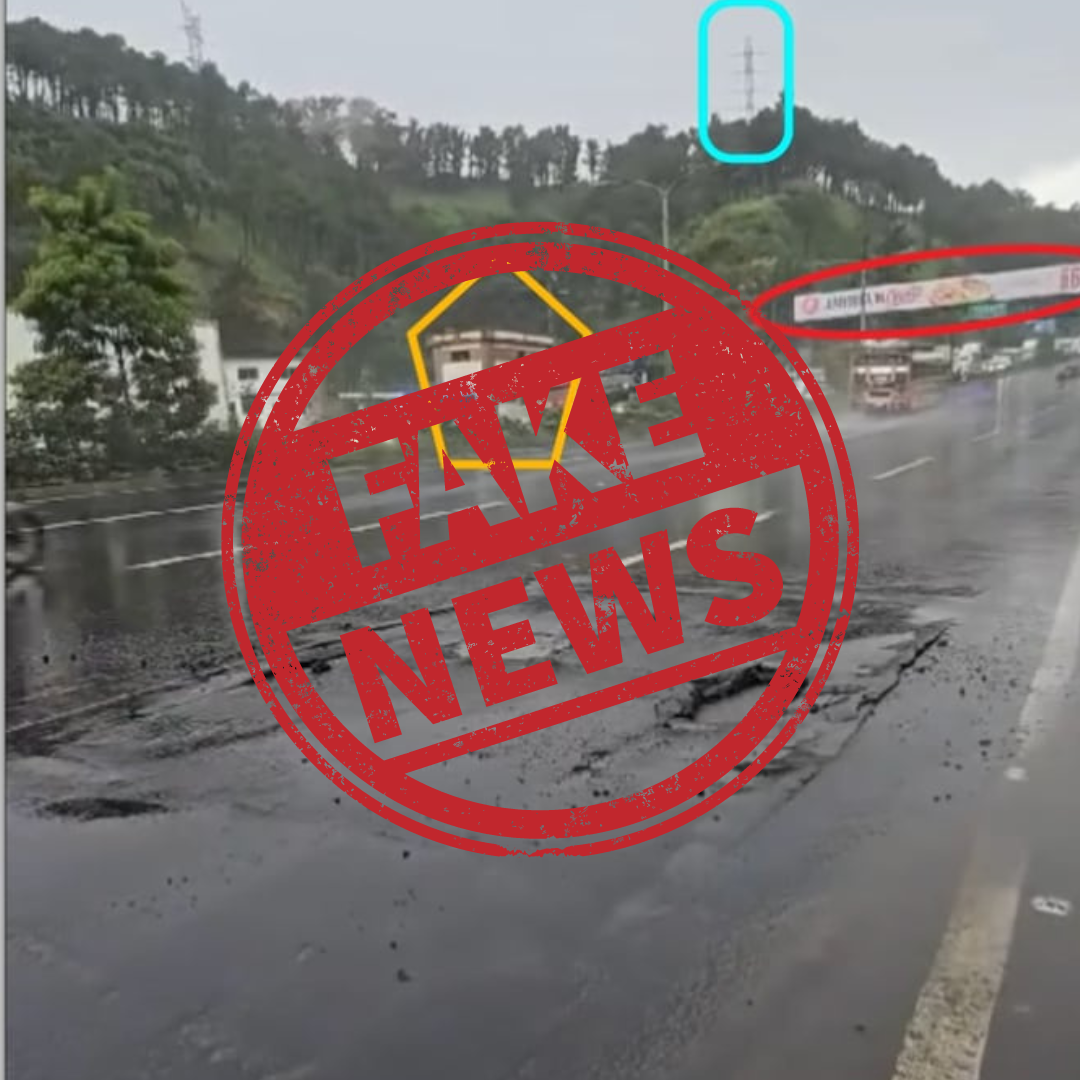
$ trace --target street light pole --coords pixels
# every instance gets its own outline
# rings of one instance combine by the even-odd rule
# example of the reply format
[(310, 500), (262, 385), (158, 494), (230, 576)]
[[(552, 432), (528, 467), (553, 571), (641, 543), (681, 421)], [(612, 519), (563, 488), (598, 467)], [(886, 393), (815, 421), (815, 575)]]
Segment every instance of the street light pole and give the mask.
[[(661, 243), (666, 253), (671, 247), (670, 226), (670, 197), (675, 188), (687, 178), (688, 174), (684, 173), (669, 184), (663, 185), (640, 179), (634, 179), (622, 182), (646, 188), (653, 191), (660, 198), (661, 216)], [(616, 186), (621, 182), (616, 180), (605, 180), (596, 185), (602, 187)], [(666, 364), (666, 373), (670, 373), (673, 367), (669, 352), (665, 350)], [(662, 261), (665, 271), (670, 271), (670, 264), (666, 254)], [(663, 301), (663, 311), (669, 310), (672, 306), (665, 297)]]
[[(867, 269), (865, 264), (860, 271), (860, 331), (865, 332), (867, 324), (866, 300), (867, 296)], [(869, 256), (869, 226), (867, 222), (864, 226), (862, 250), (862, 259), (864, 263)]]
[[(656, 193), (660, 200), (661, 212), (661, 243), (665, 250), (669, 250), (671, 245), (670, 228), (670, 197), (672, 193), (686, 178), (685, 174), (666, 186), (639, 179), (635, 179), (621, 182), (646, 188)], [(619, 185), (621, 181), (611, 180), (606, 180), (598, 182), (597, 187), (613, 187)], [(664, 270), (670, 270), (669, 260), (665, 257), (663, 261)], [(665, 308), (669, 306), (665, 300)]]
[[(648, 188), (653, 191), (659, 196), (661, 205), (661, 244), (665, 251), (663, 266), (666, 271), (670, 271), (670, 264), (665, 254), (670, 248), (670, 197), (672, 192), (686, 176), (681, 176), (668, 185), (659, 185), (640, 179), (633, 181), (636, 185)], [(664, 361), (665, 376), (673, 371), (673, 364), (669, 350), (664, 350)], [(663, 310), (667, 311), (672, 307), (666, 298), (663, 301)]]
[[(660, 185), (647, 181), (638, 179), (633, 181), (634, 184), (654, 191), (660, 197), (661, 211), (661, 243), (666, 252), (670, 247), (670, 196), (675, 187), (684, 179), (681, 177), (668, 185)], [(670, 270), (670, 265), (666, 255), (662, 262), (665, 270)], [(671, 307), (666, 298), (663, 303), (665, 311)]]

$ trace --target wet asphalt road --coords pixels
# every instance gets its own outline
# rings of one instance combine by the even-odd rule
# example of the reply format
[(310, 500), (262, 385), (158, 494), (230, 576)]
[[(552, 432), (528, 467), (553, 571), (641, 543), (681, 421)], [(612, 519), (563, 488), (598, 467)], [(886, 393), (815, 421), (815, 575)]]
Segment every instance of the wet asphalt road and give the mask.
[[(850, 419), (843, 427), (860, 497), (861, 561), (853, 622), (827, 695), (767, 776), (672, 836), (595, 859), (498, 859), (452, 851), (397, 829), (350, 800), (301, 758), (242, 674), (221, 588), (219, 493), (212, 489), (144, 492), (41, 504), (49, 524), (47, 577), (8, 600), (8, 1068), (12, 1077), (206, 1078), (470, 1077), (859, 1078), (979, 1076), (987, 1077), (1075, 1077), (1080, 941), (1073, 905), (1080, 899), (1073, 779), (1080, 755), (1072, 593), (1067, 588), (1080, 534), (1080, 393), (1057, 391), (1048, 372), (1012, 377), (1000, 397), (967, 388), (936, 411), (897, 420)], [(704, 752), (751, 700), (718, 692), (703, 704), (670, 699), (599, 722), (590, 732), (547, 733), (437, 768), (443, 789), (509, 804), (570, 805), (637, 790)], [(759, 511), (752, 547), (777, 561), (794, 593), (806, 571), (807, 519), (799, 487), (784, 473), (749, 485), (729, 501)], [(338, 485), (363, 556), (380, 550), (376, 519), (400, 502), (365, 495), (360, 474), (343, 474)], [(320, 695), (346, 713), (353, 693), (345, 665), (330, 651), (314, 673)], [(472, 501), (433, 484), (420, 499), (435, 539), (444, 511)], [(700, 511), (657, 521), (677, 542)], [(632, 560), (641, 528), (610, 537), (620, 556)], [(557, 637), (538, 606), (530, 616), (542, 649)], [(583, 569), (590, 545), (558, 552), (572, 571)], [(693, 580), (677, 547), (672, 558), (681, 586)], [(1046, 689), (1032, 718), (1031, 681)], [(452, 656), (452, 626), (435, 623)]]

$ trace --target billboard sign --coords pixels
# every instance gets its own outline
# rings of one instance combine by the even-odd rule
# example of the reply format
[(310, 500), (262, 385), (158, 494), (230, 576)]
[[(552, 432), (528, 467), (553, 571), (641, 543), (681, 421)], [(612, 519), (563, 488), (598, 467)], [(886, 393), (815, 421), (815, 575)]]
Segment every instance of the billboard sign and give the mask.
[[(868, 315), (916, 311), (976, 304), (987, 305), (1062, 295), (1080, 295), (1080, 263), (1067, 263), (1003, 272), (947, 277), (921, 281), (868, 285), (865, 290), (865, 310)], [(805, 323), (857, 317), (863, 308), (864, 289), (855, 289), (797, 294), (794, 298), (794, 322)]]

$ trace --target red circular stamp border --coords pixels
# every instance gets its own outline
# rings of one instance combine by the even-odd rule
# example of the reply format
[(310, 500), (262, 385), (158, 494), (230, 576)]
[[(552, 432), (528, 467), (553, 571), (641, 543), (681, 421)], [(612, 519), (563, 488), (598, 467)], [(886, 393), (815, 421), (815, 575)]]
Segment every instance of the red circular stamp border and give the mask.
[[(547, 223), (527, 223), (493, 227), (457, 234), (402, 254), (348, 287), (297, 335), (268, 378), (244, 424), (229, 473), (222, 525), (223, 567), (227, 599), (238, 640), (255, 683), (290, 738), (323, 773), (351, 797), (379, 815), (419, 835), (455, 847), (490, 854), (591, 854), (639, 843), (672, 830), (700, 816), (748, 783), (777, 754), (809, 711), (833, 667), (846, 630), (857, 577), (858, 523), (854, 484), (845, 447), (828, 403), (799, 355), (783, 335), (773, 330), (771, 335), (808, 386), (829, 435), (838, 466), (848, 528), (847, 549), (839, 614), (824, 657), (795, 715), (746, 769), (718, 790), (676, 814), (615, 837), (527, 852), (436, 828), (378, 801), (325, 760), (285, 711), (265, 677), (250, 640), (240, 603), (235, 573), (233, 544), (236, 498), (248, 445), (271, 388), (302, 346), (334, 312), (380, 278), (430, 254), (463, 244), (540, 234), (557, 234), (618, 244), (662, 258), (715, 289), (737, 296), (732, 289), (714, 274), (677, 253), (626, 234), (582, 226)], [(590, 835), (654, 819), (661, 809), (645, 819), (594, 829)], [(811, 659), (818, 652), (824, 633), (814, 642)], [(731, 770), (729, 766), (716, 774), (706, 787)], [(694, 791), (676, 800), (676, 806), (693, 798)], [(642, 798), (638, 793), (620, 802)], [(523, 832), (521, 836), (537, 836), (536, 832)], [(750, 751), (761, 746), (760, 737)]]

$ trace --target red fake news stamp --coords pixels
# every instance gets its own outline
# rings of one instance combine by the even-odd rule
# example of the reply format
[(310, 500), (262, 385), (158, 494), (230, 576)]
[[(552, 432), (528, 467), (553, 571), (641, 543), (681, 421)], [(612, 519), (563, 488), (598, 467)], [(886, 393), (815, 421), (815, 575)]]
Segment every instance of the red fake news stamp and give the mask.
[[(641, 842), (692, 821), (747, 783), (784, 746), (821, 691), (842, 642), (855, 590), (858, 510), (847, 455), (828, 404), (797, 353), (778, 332), (773, 340), (810, 387), (821, 429), (780, 359), (729, 305), (737, 293), (701, 266), (636, 237), (582, 226), (541, 223), (494, 227), (452, 237), (401, 256), (349, 288), (296, 338), (277, 364), (282, 372), (336, 311), (348, 311), (316, 340), (265, 419), (242, 498), (242, 575), (234, 559), (240, 478), (259, 403), (245, 424), (229, 478), (222, 531), (226, 591), (236, 632), (253, 678), (276, 717), (304, 755), (343, 791), (389, 821), (445, 844), (486, 853), (549, 852), (590, 854)], [(296, 428), (315, 388), (347, 350), (398, 309), (477, 278), (539, 270), (588, 275), (626, 284), (668, 301), (662, 312), (319, 424)], [(566, 725), (579, 742), (599, 715), (718, 672), (777, 656), (776, 672), (738, 724), (697, 759), (638, 792), (585, 805), (539, 808), (478, 802), (441, 789), (438, 765)], [(804, 589), (786, 626), (767, 621), (785, 588), (780, 567), (754, 548), (756, 513), (724, 502), (724, 493), (788, 469), (798, 472), (809, 515), (809, 566)], [(574, 460), (553, 461), (547, 474), (548, 506), (531, 508), (500, 421), (500, 404), (523, 399), (536, 429), (550, 390), (572, 387), (565, 433), (611, 481), (598, 488), (581, 480)], [(436, 425), (459, 428), (515, 511), (493, 525), (449, 462), (438, 482), (463, 497), (445, 516), (446, 539), (427, 543), (421, 530), (422, 442)], [(663, 351), (671, 357), (671, 373), (637, 388), (642, 401), (666, 397), (676, 406), (646, 436), (654, 448), (696, 435), (701, 453), (673, 465), (663, 457), (633, 468), (600, 375), (607, 369)], [(378, 519), (387, 556), (373, 560), (357, 546), (329, 463), (336, 458), (385, 443), (400, 445), (401, 460), (364, 476), (367, 493), (397, 492), (402, 507)], [(354, 625), (340, 634), (355, 697), (350, 709), (331, 709), (301, 664), (289, 634), (347, 615)], [(518, 617), (530, 589), (557, 623), (580, 679), (548, 660), (514, 662), (511, 654), (535, 640), (528, 619)], [(448, 589), (466, 663), (451, 663), (429, 607), (407, 601), (433, 588)], [(675, 549), (690, 563), (698, 588), (716, 586), (695, 627), (681, 607), (672, 563)], [(656, 526), (673, 507), (706, 507), (682, 536)], [(595, 538), (584, 576), (573, 579), (560, 553), (568, 543), (588, 545)], [(606, 538), (614, 527), (638, 532), (640, 554), (623, 561)], [(395, 636), (365, 612), (398, 609)], [(649, 661), (629, 671), (622, 658), (632, 643)], [(396, 700), (408, 704), (411, 738), (404, 740)], [(750, 551), (724, 550), (723, 538), (742, 537)], [(681, 274), (661, 269), (656, 258), (666, 258)]]

